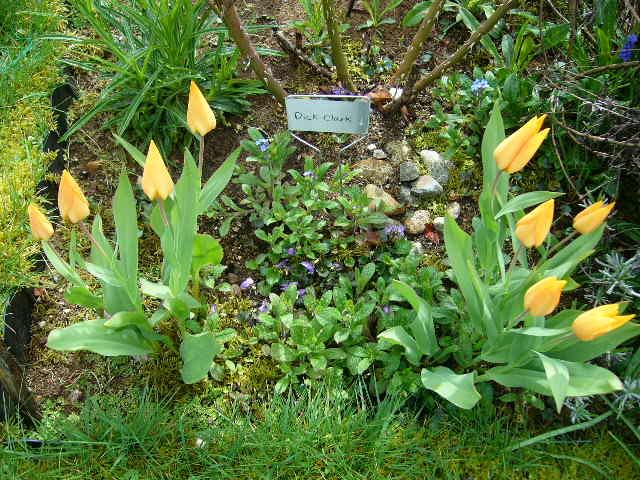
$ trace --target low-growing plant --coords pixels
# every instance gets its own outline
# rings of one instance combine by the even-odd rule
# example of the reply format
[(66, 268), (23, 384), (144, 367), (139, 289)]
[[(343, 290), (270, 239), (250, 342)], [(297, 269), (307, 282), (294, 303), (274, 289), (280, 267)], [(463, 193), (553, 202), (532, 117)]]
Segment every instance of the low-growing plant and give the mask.
[(387, 3), (383, 0), (363, 0), (362, 5), (371, 18), (357, 28), (364, 29), (370, 28), (375, 29), (383, 25), (394, 24), (396, 19), (386, 16), (391, 14), (402, 4), (404, 0), (389, 0)]

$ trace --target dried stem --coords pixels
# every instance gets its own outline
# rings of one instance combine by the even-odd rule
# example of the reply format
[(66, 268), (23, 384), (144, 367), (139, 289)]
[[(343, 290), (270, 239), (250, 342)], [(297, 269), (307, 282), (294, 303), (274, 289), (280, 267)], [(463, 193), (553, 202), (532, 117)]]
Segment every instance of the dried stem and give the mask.
[(294, 58), (301, 61), (307, 65), (317, 73), (330, 79), (333, 79), (333, 73), (328, 69), (315, 62), (310, 58), (299, 48), (290, 42), (281, 31), (276, 28), (274, 31), (274, 35), (282, 49), (288, 53)]
[(352, 91), (353, 87), (348, 70), (346, 58), (342, 47), (341, 36), (338, 23), (335, 21), (339, 17), (337, 8), (334, 0), (321, 0), (323, 12), (331, 45), (332, 52), (332, 56), (336, 69), (337, 78), (344, 88)]

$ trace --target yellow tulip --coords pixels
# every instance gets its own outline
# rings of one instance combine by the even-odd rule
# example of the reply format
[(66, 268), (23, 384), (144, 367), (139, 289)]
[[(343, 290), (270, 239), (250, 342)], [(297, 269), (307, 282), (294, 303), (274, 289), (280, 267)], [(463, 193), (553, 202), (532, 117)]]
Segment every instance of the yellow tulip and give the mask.
[(494, 158), (499, 168), (511, 174), (522, 170), (531, 159), (547, 136), (549, 132), (548, 128), (540, 131), (546, 117), (546, 114), (539, 117), (534, 117), (523, 126), (500, 143), (494, 151)]
[(567, 282), (563, 280), (559, 280), (555, 277), (548, 277), (538, 282), (528, 289), (524, 298), (524, 307), (532, 316), (545, 316), (554, 311), (559, 304), (561, 293)]
[(154, 201), (159, 199), (164, 200), (174, 191), (174, 184), (166, 167), (163, 159), (153, 139), (150, 144), (143, 172), (141, 183), (143, 190), (150, 200)]
[(47, 240), (52, 237), (54, 230), (52, 225), (42, 211), (34, 204), (29, 204), (28, 209), (27, 207), (30, 223), (30, 225), (33, 237), (37, 240)]
[(191, 81), (187, 113), (187, 122), (191, 131), (203, 137), (212, 130), (216, 128), (216, 118), (208, 102), (194, 81)]
[(573, 332), (580, 340), (587, 341), (593, 340), (605, 334), (622, 326), (635, 317), (635, 315), (619, 315), (619, 304), (609, 304), (594, 308), (579, 315), (574, 321), (572, 325)]
[(604, 201), (599, 201), (586, 208), (576, 215), (573, 222), (573, 227), (582, 234), (587, 234), (597, 229), (606, 219), (615, 205), (615, 202), (609, 204), (605, 204)]
[(58, 192), (58, 207), (63, 220), (68, 221), (74, 224), (83, 220), (90, 214), (89, 205), (81, 189), (69, 172), (65, 169), (62, 174)]
[(517, 223), (515, 233), (519, 241), (528, 248), (540, 246), (544, 241), (549, 233), (553, 219), (554, 211), (554, 200), (552, 199), (540, 205), (520, 219)]

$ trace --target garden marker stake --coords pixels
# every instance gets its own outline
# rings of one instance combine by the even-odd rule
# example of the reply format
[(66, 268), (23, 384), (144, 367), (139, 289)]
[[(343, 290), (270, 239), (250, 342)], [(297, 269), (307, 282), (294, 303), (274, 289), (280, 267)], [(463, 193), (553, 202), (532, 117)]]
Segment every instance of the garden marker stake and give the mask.
[(515, 234), (519, 241), (528, 248), (535, 247), (539, 247), (543, 243), (550, 231), (553, 219), (554, 211), (554, 198), (540, 205), (520, 219), (516, 225)]
[(601, 226), (615, 206), (615, 202), (606, 205), (604, 201), (598, 201), (577, 214), (573, 221), (573, 226), (580, 234), (587, 234), (592, 232)]
[(619, 304), (608, 304), (588, 310), (577, 317), (572, 324), (572, 328), (575, 335), (582, 341), (592, 341), (605, 334), (622, 326), (634, 318), (635, 314), (625, 315), (619, 315)]
[(206, 134), (216, 128), (216, 118), (207, 100), (200, 90), (195, 82), (191, 80), (190, 88), (187, 112), (187, 122), (189, 127), (193, 134), (197, 136), (199, 140), (199, 154), (198, 167), (201, 173), (203, 168), (204, 148), (204, 138)]
[(40, 209), (35, 204), (29, 204), (28, 209), (28, 213), (32, 234), (35, 239), (44, 241), (50, 239), (54, 233), (53, 227), (50, 222)]
[(58, 207), (63, 220), (75, 224), (82, 221), (90, 214), (89, 205), (81, 189), (69, 172), (65, 169), (62, 174), (58, 192)]
[(524, 308), (533, 316), (539, 317), (548, 315), (556, 309), (559, 303), (561, 294), (568, 281), (563, 280), (559, 280), (555, 277), (548, 277), (538, 282), (528, 289), (524, 298)]

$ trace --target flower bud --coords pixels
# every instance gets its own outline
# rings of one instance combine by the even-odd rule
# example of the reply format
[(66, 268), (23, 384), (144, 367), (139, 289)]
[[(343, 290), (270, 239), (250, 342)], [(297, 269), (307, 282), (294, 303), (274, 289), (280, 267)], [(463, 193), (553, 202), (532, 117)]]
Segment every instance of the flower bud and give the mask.
[(54, 230), (52, 225), (42, 211), (34, 204), (29, 204), (28, 209), (27, 207), (30, 223), (30, 225), (33, 237), (37, 240), (47, 240), (52, 237)]
[(85, 219), (90, 214), (89, 205), (81, 189), (69, 172), (65, 169), (62, 174), (58, 192), (58, 206), (62, 219), (75, 224)]
[(573, 227), (582, 234), (587, 234), (597, 229), (606, 219), (615, 205), (615, 202), (609, 204), (605, 204), (604, 201), (598, 201), (583, 210), (576, 215), (573, 222)]
[(141, 181), (141, 185), (143, 190), (150, 200), (165, 200), (174, 191), (174, 184), (164, 162), (164, 161), (154, 141), (152, 140), (149, 147)]
[(207, 133), (216, 128), (216, 118), (208, 102), (194, 81), (191, 80), (187, 113), (187, 122), (190, 129), (193, 133), (204, 137)]
[(635, 317), (635, 314), (627, 315), (619, 315), (619, 304), (608, 304), (588, 310), (577, 317), (572, 324), (572, 328), (575, 335), (582, 341), (591, 341), (601, 336), (622, 326)]
[(538, 282), (528, 289), (524, 298), (524, 307), (531, 315), (539, 317), (548, 315), (556, 309), (559, 303), (562, 290), (567, 282), (563, 280), (559, 280), (555, 277), (548, 277)]
[(538, 206), (519, 220), (516, 225), (515, 234), (519, 241), (528, 248), (540, 246), (544, 241), (549, 233), (553, 219), (554, 209), (554, 200), (551, 199)]
[(523, 126), (500, 143), (494, 151), (494, 158), (499, 168), (511, 174), (522, 170), (531, 159), (547, 136), (549, 132), (549, 128), (540, 131), (546, 117), (546, 114), (539, 117), (534, 117)]

